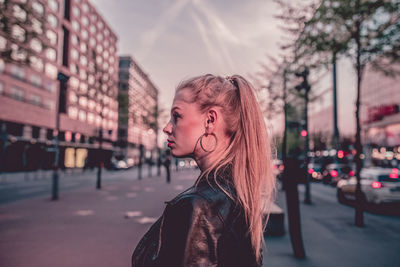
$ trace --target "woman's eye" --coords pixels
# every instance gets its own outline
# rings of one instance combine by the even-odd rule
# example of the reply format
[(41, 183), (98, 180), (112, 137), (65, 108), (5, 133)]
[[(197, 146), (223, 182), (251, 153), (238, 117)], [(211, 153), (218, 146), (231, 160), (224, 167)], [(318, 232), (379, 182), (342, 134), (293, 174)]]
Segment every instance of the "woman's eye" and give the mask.
[(179, 114), (175, 113), (174, 112), (173, 116), (175, 123), (180, 116)]

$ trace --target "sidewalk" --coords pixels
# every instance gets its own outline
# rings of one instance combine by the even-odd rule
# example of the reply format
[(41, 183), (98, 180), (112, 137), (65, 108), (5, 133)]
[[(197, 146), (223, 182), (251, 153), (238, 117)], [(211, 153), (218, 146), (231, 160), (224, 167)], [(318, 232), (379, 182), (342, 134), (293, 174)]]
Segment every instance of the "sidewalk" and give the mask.
[[(138, 180), (132, 171), (119, 173), (126, 176), (119, 179), (105, 181), (102, 190), (96, 190), (90, 187), (63, 193), (59, 201), (53, 202), (47, 197), (41, 197), (0, 206), (0, 266), (65, 267), (111, 266), (115, 267), (130, 266), (130, 257), (138, 241), (156, 219), (160, 216), (166, 201), (193, 184), (199, 173), (190, 169), (178, 172), (172, 172), (172, 184), (166, 184), (164, 173), (159, 178), (155, 175)], [(334, 198), (333, 188), (312, 186), (314, 205), (308, 206), (301, 203), (303, 238), (307, 256), (305, 260), (294, 259), (288, 231), (283, 237), (266, 237), (268, 251), (264, 251), (264, 266), (278, 267), (305, 266), (309, 267), (358, 266), (400, 266), (400, 217), (365, 214), (366, 228), (357, 228), (353, 225), (354, 213), (353, 208), (338, 204)], [(286, 212), (284, 195), (279, 191), (277, 203)]]

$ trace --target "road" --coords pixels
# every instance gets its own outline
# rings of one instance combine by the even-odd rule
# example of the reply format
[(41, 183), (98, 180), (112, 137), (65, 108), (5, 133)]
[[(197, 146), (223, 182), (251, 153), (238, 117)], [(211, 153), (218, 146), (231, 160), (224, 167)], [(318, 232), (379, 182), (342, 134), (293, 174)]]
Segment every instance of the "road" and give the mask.
[[(82, 175), (70, 173), (61, 178), (60, 200), (50, 202), (49, 187), (51, 177), (34, 180), (24, 181), (24, 177), (11, 181), (9, 177), (0, 183), (0, 195), (11, 188), (20, 195), (12, 201), (4, 201), (0, 207), (0, 266), (23, 266), (40, 267), (51, 266), (64, 267), (111, 266), (115, 267), (129, 266), (131, 254), (137, 243), (150, 226), (161, 214), (165, 206), (164, 201), (170, 200), (177, 194), (193, 184), (199, 174), (199, 170), (185, 170), (178, 172), (172, 172), (172, 184), (166, 184), (164, 173), (159, 178), (153, 170), (153, 177), (146, 177), (147, 169), (144, 169), (144, 176), (142, 180), (137, 180), (137, 170), (104, 173), (103, 187), (101, 191), (95, 189), (95, 172)], [(282, 237), (266, 237), (267, 250), (264, 250), (264, 266), (306, 267), (355, 266), (399, 266), (400, 260), (400, 217), (365, 213), (365, 228), (354, 227), (354, 208), (336, 203), (335, 188), (319, 184), (311, 184), (313, 205), (301, 204), (302, 232), (307, 258), (303, 260), (294, 259), (288, 232)], [(283, 192), (277, 194), (277, 204), (286, 211)], [(8, 198), (13, 200), (11, 190), (8, 194)], [(303, 192), (303, 186), (299, 186), (300, 191)]]

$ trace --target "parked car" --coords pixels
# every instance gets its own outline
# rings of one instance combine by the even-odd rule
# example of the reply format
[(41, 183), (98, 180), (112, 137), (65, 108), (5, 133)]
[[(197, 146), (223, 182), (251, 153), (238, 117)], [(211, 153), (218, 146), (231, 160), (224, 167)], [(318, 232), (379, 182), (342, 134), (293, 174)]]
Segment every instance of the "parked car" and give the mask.
[(282, 173), (284, 169), (284, 166), (282, 160), (276, 159), (274, 160), (273, 161), (273, 172), (275, 176), (279, 179), (281, 179)]
[[(372, 203), (376, 204), (397, 202), (400, 203), (400, 187), (399, 170), (396, 168), (385, 168), (375, 167), (362, 169), (360, 174), (361, 180), (361, 186), (362, 196), (367, 203)], [(343, 179), (337, 182), (337, 198), (340, 203), (345, 203), (348, 201), (355, 201), (355, 195), (356, 186), (357, 180), (354, 176), (349, 179)]]
[(322, 180), (324, 184), (330, 184), (335, 186), (340, 179), (347, 179), (352, 176), (354, 175), (354, 171), (352, 170), (351, 166), (347, 164), (337, 163), (333, 163), (328, 165), (327, 165), (324, 171), (323, 170)]

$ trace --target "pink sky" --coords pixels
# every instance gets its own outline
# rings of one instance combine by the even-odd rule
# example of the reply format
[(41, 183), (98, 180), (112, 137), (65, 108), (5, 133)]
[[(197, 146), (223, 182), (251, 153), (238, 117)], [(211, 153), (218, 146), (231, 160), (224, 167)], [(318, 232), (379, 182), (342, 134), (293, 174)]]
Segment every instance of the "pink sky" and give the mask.
[[(244, 75), (257, 72), (260, 68), (258, 63), (266, 60), (266, 54), (273, 55), (278, 53), (278, 43), (282, 34), (277, 26), (279, 22), (273, 16), (276, 12), (277, 7), (272, 1), (254, 0), (244, 1), (234, 0), (229, 1), (193, 0), (118, 0), (114, 1), (104, 0), (92, 0), (91, 2), (104, 17), (119, 38), (118, 47), (119, 55), (132, 55), (159, 88), (161, 105), (169, 109), (172, 103), (175, 86), (182, 80), (191, 76), (209, 73), (225, 76), (235, 74)], [(339, 130), (345, 134), (354, 133), (354, 112), (355, 84), (354, 73), (349, 62), (342, 59), (338, 67)], [(331, 85), (331, 76), (329, 75), (319, 88), (312, 89), (322, 91)], [(275, 131), (280, 127), (278, 122), (271, 122)]]

